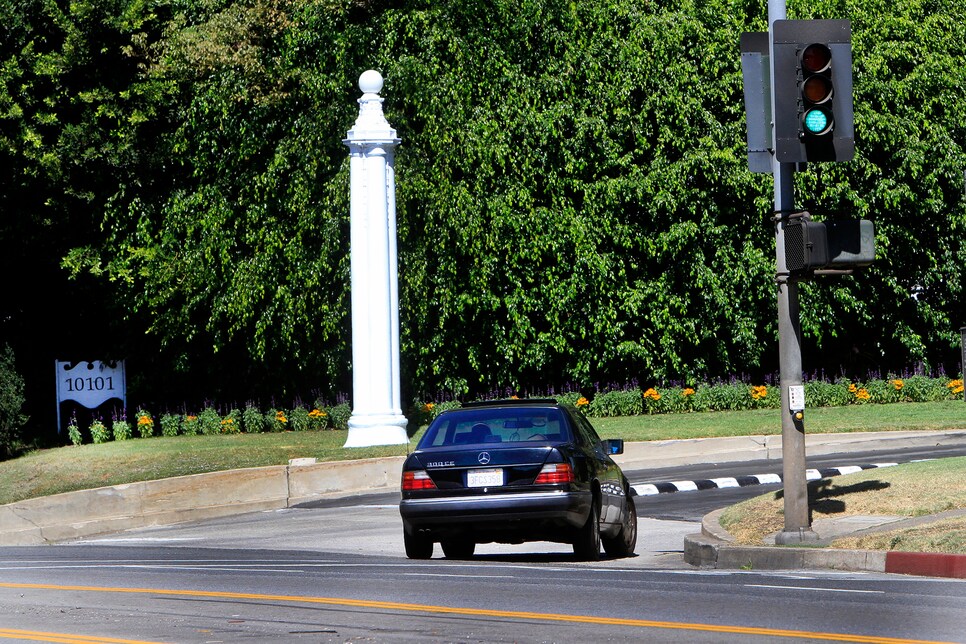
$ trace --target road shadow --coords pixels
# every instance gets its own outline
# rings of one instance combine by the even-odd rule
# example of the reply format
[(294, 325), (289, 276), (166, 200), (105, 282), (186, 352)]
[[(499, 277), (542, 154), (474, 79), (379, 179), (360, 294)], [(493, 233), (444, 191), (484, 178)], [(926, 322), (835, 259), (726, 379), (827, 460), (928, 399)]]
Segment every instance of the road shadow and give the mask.
[(518, 563), (522, 564), (543, 563), (595, 563), (632, 559), (639, 557), (636, 553), (626, 557), (613, 557), (602, 554), (599, 562), (590, 562), (579, 559), (572, 553), (540, 553), (529, 552), (525, 553), (498, 553), (474, 554), (472, 558), (463, 561), (486, 561), (504, 563)]

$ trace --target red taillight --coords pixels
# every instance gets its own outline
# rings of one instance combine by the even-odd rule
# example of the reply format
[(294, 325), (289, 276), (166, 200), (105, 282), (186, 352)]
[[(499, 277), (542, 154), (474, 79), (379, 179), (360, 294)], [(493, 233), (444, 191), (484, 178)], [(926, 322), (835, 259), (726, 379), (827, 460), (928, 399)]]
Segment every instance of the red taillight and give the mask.
[(566, 463), (544, 465), (533, 484), (555, 484), (570, 483), (575, 481), (574, 472), (570, 465)]
[(425, 470), (418, 470), (416, 471), (407, 471), (403, 472), (402, 483), (402, 489), (406, 491), (436, 489), (436, 486)]

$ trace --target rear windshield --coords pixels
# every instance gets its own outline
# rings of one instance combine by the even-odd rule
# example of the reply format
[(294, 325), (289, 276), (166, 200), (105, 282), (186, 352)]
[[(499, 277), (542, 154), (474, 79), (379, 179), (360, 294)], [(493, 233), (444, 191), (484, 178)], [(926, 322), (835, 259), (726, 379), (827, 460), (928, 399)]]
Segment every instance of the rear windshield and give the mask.
[(418, 445), (420, 449), (449, 446), (523, 442), (532, 444), (537, 443), (570, 442), (571, 438), (570, 429), (562, 411), (554, 408), (486, 408), (460, 410), (442, 414), (432, 423)]

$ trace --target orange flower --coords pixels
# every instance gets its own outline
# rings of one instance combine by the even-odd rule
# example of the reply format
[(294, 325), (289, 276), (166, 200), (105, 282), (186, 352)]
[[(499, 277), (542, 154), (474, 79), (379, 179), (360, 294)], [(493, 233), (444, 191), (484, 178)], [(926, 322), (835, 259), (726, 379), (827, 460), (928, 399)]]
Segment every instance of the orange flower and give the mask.
[(903, 380), (899, 379), (893, 379), (891, 382), (894, 387), (897, 391), (900, 390), (904, 387), (904, 383)]
[(589, 402), (585, 397), (581, 396), (576, 402), (576, 407), (581, 407), (589, 405)]
[(871, 397), (868, 391), (864, 388), (859, 388), (855, 393), (856, 398), (859, 400), (870, 400)]
[(691, 396), (695, 394), (695, 390), (693, 388), (687, 387), (682, 390), (681, 395), (684, 396)]
[(750, 391), (751, 395), (753, 399), (758, 400), (762, 399), (766, 397), (768, 393), (767, 386), (753, 386)]
[(646, 390), (643, 394), (643, 398), (648, 398), (655, 401), (661, 399), (661, 394), (653, 387)]

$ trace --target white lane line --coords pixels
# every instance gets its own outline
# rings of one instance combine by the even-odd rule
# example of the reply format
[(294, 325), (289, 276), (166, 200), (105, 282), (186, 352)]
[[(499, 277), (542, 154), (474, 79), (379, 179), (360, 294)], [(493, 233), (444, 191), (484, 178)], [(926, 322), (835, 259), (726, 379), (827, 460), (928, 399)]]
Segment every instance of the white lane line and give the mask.
[(849, 589), (831, 588), (796, 586), (768, 585), (764, 584), (745, 584), (744, 587), (757, 588), (793, 590), (829, 592), (868, 594), (885, 594), (885, 591), (877, 590)]
[(519, 577), (512, 575), (485, 575), (459, 574), (431, 573), (404, 573), (402, 576), (431, 577), (456, 578), (470, 578), (479, 580), (482, 579), (515, 579)]
[(71, 544), (89, 544), (96, 543), (100, 544), (107, 543), (175, 543), (197, 541), (201, 541), (202, 537), (107, 537), (103, 538), (70, 541)]

